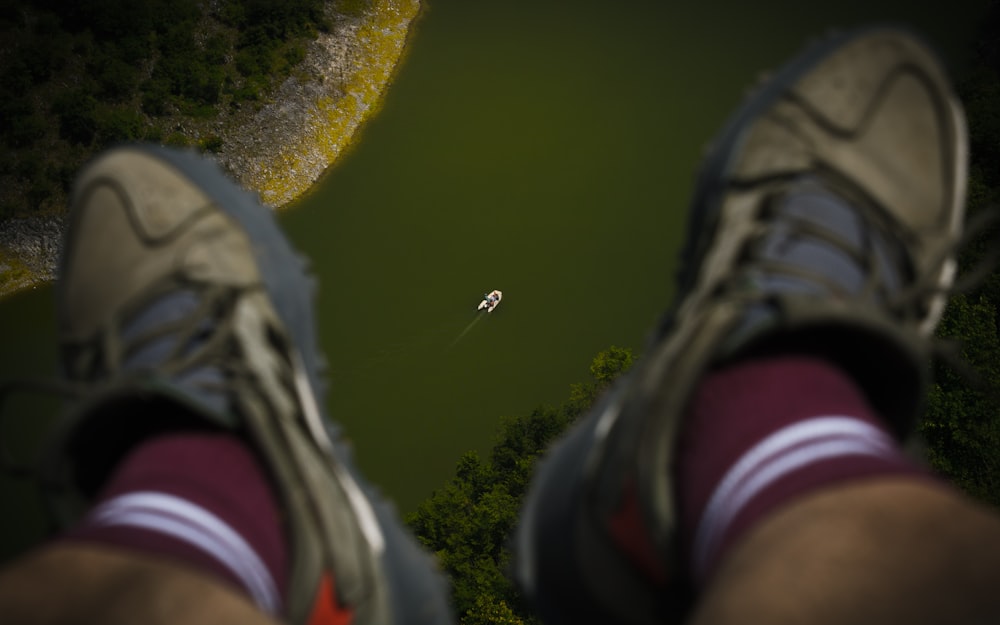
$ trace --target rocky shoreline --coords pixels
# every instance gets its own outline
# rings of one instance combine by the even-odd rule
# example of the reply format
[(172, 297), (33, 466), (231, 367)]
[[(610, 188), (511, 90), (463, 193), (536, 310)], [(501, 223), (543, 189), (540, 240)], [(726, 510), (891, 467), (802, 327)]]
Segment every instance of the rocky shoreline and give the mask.
[(7, 220), (0, 224), (0, 276), (4, 277), (0, 293), (1, 297), (54, 280), (65, 228), (65, 219), (60, 216), (38, 216), (34, 217)]
[[(334, 13), (334, 2), (327, 3), (335, 24), (329, 33), (322, 33), (308, 47), (306, 55), (296, 70), (274, 91), (268, 103), (258, 109), (232, 112), (208, 123), (179, 129), (194, 144), (210, 133), (222, 138), (222, 146), (215, 156), (226, 170), (246, 188), (256, 191), (266, 203), (279, 209), (305, 193), (347, 148), (364, 122), (376, 111), (404, 51), (410, 29), (420, 10), (420, 0), (375, 0), (368, 12), (357, 18)], [(0, 224), (0, 298), (55, 280), (66, 220), (62, 215), (43, 215), (7, 220)]]

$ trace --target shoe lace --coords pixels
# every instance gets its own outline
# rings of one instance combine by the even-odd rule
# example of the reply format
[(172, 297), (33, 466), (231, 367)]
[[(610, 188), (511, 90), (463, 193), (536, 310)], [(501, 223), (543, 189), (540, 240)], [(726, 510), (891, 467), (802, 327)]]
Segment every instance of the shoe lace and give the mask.
[(122, 330), (128, 321), (158, 298), (179, 287), (176, 281), (167, 279), (152, 287), (118, 318), (108, 320), (95, 337), (81, 344), (63, 346), (62, 355), (64, 378), (18, 378), (0, 382), (0, 470), (12, 477), (39, 480), (38, 459), (31, 462), (15, 453), (8, 442), (13, 438), (6, 435), (13, 414), (6, 402), (17, 393), (60, 398), (67, 402), (78, 401), (95, 390), (95, 385), (108, 383), (128, 375), (128, 359), (154, 341), (171, 338), (172, 346), (165, 358), (154, 363), (157, 376), (173, 378), (207, 367), (217, 368), (221, 374), (218, 382), (198, 380), (198, 388), (207, 393), (254, 392), (253, 374), (243, 358), (234, 358), (234, 311), (241, 297), (260, 286), (240, 286), (188, 283), (180, 286), (196, 293), (197, 305), (186, 314), (176, 319), (159, 324), (130, 337)]
[(124, 332), (127, 323), (156, 300), (179, 288), (176, 282), (169, 279), (151, 289), (124, 312), (121, 318), (109, 320), (95, 338), (80, 345), (70, 345), (63, 351), (67, 376), (71, 379), (90, 381), (119, 375), (133, 356), (151, 343), (169, 337), (172, 343), (171, 352), (155, 363), (156, 371), (168, 377), (174, 377), (200, 367), (215, 366), (230, 369), (235, 373), (238, 365), (234, 359), (225, 357), (231, 352), (228, 340), (232, 334), (233, 312), (238, 301), (247, 291), (254, 288), (212, 284), (182, 284), (181, 288), (196, 293), (197, 305), (186, 314), (176, 319), (163, 322), (134, 335)]
[[(950, 285), (939, 284), (938, 275), (951, 263), (956, 253), (1000, 222), (1000, 211), (992, 208), (978, 211), (968, 219), (962, 235), (941, 249), (925, 271), (915, 272), (904, 245), (892, 235), (893, 227), (875, 211), (859, 211), (855, 213), (865, 224), (860, 245), (800, 215), (786, 214), (776, 216), (775, 211), (782, 194), (775, 194), (763, 203), (755, 233), (748, 238), (741, 253), (740, 269), (732, 273), (715, 292), (730, 297), (735, 296), (748, 303), (759, 300), (759, 290), (744, 288), (755, 276), (768, 275), (797, 279), (816, 285), (836, 298), (878, 301), (897, 320), (906, 324), (917, 323), (928, 316), (927, 303), (935, 297), (944, 297), (971, 292), (987, 278), (1000, 264), (1000, 249), (992, 246), (975, 265), (963, 273)], [(864, 268), (864, 280), (860, 288), (850, 289), (819, 270), (767, 257), (762, 251), (776, 217), (787, 229), (787, 238), (818, 240), (848, 257), (858, 266)], [(896, 267), (910, 274), (900, 285), (889, 288), (890, 276), (884, 271), (886, 266)], [(877, 249), (887, 255), (886, 262), (881, 262)]]
[[(945, 307), (952, 296), (973, 293), (1000, 265), (1000, 247), (991, 245), (948, 285), (941, 284), (938, 278), (942, 271), (954, 271), (954, 258), (972, 242), (986, 235), (1000, 223), (1000, 207), (988, 206), (971, 213), (960, 237), (942, 247), (924, 272), (914, 271), (903, 241), (899, 241), (891, 222), (878, 211), (856, 211), (864, 226), (860, 245), (800, 215), (774, 214), (782, 194), (776, 193), (763, 203), (755, 231), (745, 240), (737, 270), (713, 291), (713, 296), (737, 300), (742, 307), (749, 307), (762, 301), (761, 289), (745, 287), (761, 275), (779, 276), (811, 283), (835, 297), (877, 302), (898, 322), (909, 326), (924, 325), (930, 355), (952, 370), (974, 389), (991, 394), (1000, 402), (1000, 395), (962, 355), (962, 342), (932, 332), (944, 311), (932, 311), (927, 306), (937, 300)], [(846, 255), (859, 267), (864, 268), (864, 280), (859, 288), (848, 288), (816, 268), (809, 268), (768, 257), (762, 251), (776, 219), (784, 223), (788, 238), (807, 237), (818, 241)], [(899, 284), (892, 286), (884, 267), (898, 267), (903, 273)], [(886, 256), (880, 263), (877, 248)]]

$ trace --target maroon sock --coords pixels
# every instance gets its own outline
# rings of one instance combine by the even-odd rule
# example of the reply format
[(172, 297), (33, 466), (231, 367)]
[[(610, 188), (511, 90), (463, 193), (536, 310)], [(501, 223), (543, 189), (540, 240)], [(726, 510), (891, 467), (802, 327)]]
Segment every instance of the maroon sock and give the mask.
[(90, 513), (60, 540), (107, 545), (178, 560), (231, 584), (248, 595), (262, 609), (272, 614), (279, 613), (288, 583), (288, 552), (281, 526), (278, 503), (270, 483), (254, 454), (240, 439), (232, 435), (209, 433), (181, 433), (161, 436), (142, 443), (125, 458), (108, 481)]
[(767, 513), (807, 493), (844, 481), (891, 475), (906, 475), (929, 480), (930, 476), (904, 456), (853, 380), (837, 367), (821, 359), (799, 356), (784, 356), (740, 362), (706, 376), (692, 399), (678, 445), (677, 474), (681, 535), (696, 582), (704, 583), (732, 544)]

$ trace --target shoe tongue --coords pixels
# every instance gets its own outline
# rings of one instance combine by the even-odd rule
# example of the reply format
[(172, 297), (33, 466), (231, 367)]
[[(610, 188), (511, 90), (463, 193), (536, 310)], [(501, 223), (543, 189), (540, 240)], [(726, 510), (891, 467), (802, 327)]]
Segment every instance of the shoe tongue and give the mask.
[[(214, 322), (210, 317), (204, 317), (198, 322), (197, 331), (193, 333), (183, 330), (156, 334), (165, 326), (181, 326), (199, 307), (201, 298), (196, 292), (189, 290), (177, 290), (156, 299), (124, 325), (121, 338), (124, 346), (139, 344), (125, 355), (122, 365), (124, 371), (158, 371), (172, 358), (186, 356), (203, 345), (212, 329)], [(223, 373), (217, 366), (197, 365), (170, 376), (170, 381), (174, 387), (208, 409), (219, 413), (224, 412), (229, 403), (223, 391), (225, 378)], [(178, 340), (183, 340), (187, 343), (178, 347)], [(155, 338), (145, 338), (155, 334)]]
[[(768, 207), (768, 229), (753, 251), (752, 266), (745, 273), (747, 290), (764, 295), (746, 310), (724, 343), (722, 351), (729, 354), (737, 351), (753, 337), (758, 337), (780, 326), (780, 311), (776, 310), (770, 296), (803, 295), (832, 301), (845, 295), (881, 298), (899, 290), (902, 282), (901, 268), (892, 262), (891, 248), (885, 237), (851, 202), (813, 178), (802, 178), (781, 195), (773, 198)], [(874, 293), (863, 294), (876, 270), (879, 275)]]
[(757, 251), (757, 256), (772, 265), (789, 267), (790, 272), (761, 270), (752, 274), (756, 288), (768, 293), (794, 293), (832, 295), (829, 284), (852, 294), (860, 294), (868, 283), (873, 271), (878, 271), (882, 293), (897, 291), (900, 287), (900, 275), (889, 261), (888, 247), (883, 237), (848, 201), (832, 192), (815, 179), (807, 178), (796, 183), (783, 195), (775, 199), (771, 207), (773, 223)]

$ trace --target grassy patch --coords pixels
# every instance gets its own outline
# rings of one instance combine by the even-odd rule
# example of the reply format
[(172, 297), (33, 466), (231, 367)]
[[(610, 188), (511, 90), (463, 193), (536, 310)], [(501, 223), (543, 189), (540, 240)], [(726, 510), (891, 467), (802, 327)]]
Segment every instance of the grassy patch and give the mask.
[(9, 256), (0, 251), (0, 298), (12, 294), (29, 286), (35, 282), (35, 276), (25, 265), (18, 260)]

